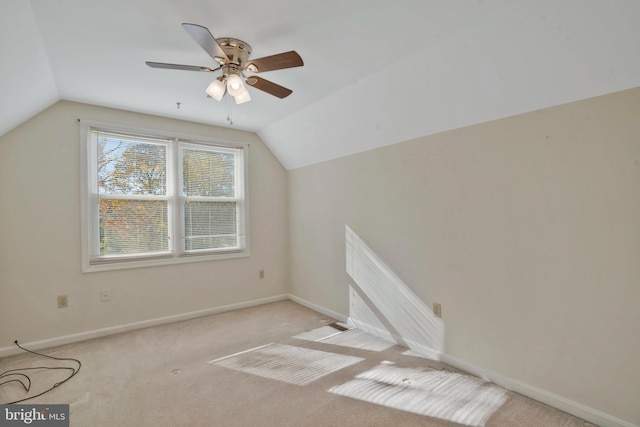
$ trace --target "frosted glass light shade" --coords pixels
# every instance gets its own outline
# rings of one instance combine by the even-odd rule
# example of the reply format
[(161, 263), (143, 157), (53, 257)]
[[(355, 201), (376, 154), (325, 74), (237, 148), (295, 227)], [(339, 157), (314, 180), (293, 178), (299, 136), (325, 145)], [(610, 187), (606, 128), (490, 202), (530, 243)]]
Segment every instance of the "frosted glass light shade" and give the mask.
[(226, 88), (224, 83), (220, 80), (216, 79), (209, 85), (205, 91), (207, 94), (216, 100), (220, 101), (224, 95)]
[(236, 74), (231, 74), (227, 79), (227, 90), (229, 94), (235, 97), (240, 94), (244, 91), (246, 91), (241, 77)]
[(236, 104), (241, 104), (247, 102), (251, 100), (251, 98), (248, 91), (247, 91), (245, 87), (244, 91), (234, 97), (235, 99)]

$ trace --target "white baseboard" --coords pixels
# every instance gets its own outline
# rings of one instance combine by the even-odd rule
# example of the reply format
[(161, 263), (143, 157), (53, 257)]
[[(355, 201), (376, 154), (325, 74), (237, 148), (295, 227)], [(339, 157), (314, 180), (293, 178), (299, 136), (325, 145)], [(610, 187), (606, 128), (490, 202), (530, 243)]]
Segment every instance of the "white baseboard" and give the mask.
[(348, 322), (348, 317), (332, 310), (326, 308), (313, 303), (288, 293), (287, 298), (295, 302), (308, 308), (344, 323)]
[(600, 411), (550, 392), (496, 373), (488, 371), (446, 354), (441, 354), (441, 361), (447, 364), (484, 379), (490, 381), (507, 389), (523, 395), (578, 417), (602, 427), (640, 427), (636, 425)]
[[(159, 318), (99, 329), (74, 334), (20, 344), (31, 350), (38, 350), (72, 343), (134, 330), (166, 324), (201, 317), (260, 305), (290, 299), (290, 295), (285, 294), (234, 304), (163, 317)], [(15, 346), (0, 348), (0, 358), (9, 356), (21, 353), (23, 351)]]

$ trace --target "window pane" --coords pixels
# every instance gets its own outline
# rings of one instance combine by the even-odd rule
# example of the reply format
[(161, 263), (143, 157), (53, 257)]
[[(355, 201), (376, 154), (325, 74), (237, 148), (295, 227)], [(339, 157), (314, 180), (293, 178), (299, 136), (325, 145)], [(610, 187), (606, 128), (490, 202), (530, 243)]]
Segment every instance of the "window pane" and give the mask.
[(166, 147), (162, 145), (130, 141), (105, 135), (98, 134), (98, 194), (140, 194), (165, 195), (167, 186), (166, 181)]
[(137, 254), (155, 252), (164, 252), (168, 250), (167, 201), (113, 200), (103, 200), (99, 200), (100, 250), (100, 255), (112, 255)]
[(185, 201), (185, 251), (208, 249), (225, 248), (234, 248), (238, 246), (237, 239), (237, 207), (235, 202), (203, 202)]
[(185, 196), (235, 197), (235, 187), (234, 172), (235, 168), (234, 155), (231, 153), (224, 153), (211, 151), (188, 149), (186, 147), (183, 151), (183, 192)]

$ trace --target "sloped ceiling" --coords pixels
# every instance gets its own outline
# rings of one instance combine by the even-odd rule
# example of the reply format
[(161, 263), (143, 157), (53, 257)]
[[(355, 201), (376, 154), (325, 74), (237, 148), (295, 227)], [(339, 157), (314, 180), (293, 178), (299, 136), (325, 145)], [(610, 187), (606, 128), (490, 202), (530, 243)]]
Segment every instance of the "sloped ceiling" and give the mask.
[[(70, 100), (228, 127), (227, 116), (231, 116), (235, 128), (257, 132), (286, 168), (292, 169), (446, 130), (640, 86), (640, 2), (632, 0), (322, 0), (236, 0), (229, 2), (206, 0), (3, 0), (0, 6), (0, 113), (0, 136), (60, 99)], [(305, 61), (304, 67), (264, 73), (260, 76), (294, 90), (293, 95), (281, 100), (254, 89), (251, 102), (240, 105), (208, 99), (203, 90), (217, 74), (147, 68), (145, 61), (165, 62), (213, 67), (217, 64), (181, 28), (182, 21), (207, 26), (216, 37), (236, 37), (251, 44), (254, 58), (296, 49)]]

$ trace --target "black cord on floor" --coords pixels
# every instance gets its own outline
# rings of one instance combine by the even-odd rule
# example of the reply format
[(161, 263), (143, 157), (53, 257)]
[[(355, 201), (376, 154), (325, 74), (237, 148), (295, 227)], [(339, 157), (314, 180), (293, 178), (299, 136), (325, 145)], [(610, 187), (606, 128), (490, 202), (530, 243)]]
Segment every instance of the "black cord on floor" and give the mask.
[(45, 366), (13, 369), (6, 371), (0, 374), (0, 380), (10, 377), (16, 377), (0, 383), (0, 386), (8, 383), (15, 382), (19, 382), (28, 394), (31, 387), (31, 380), (29, 376), (19, 371), (38, 370), (44, 369), (49, 370), (67, 370), (71, 371), (70, 375), (65, 379), (56, 383), (50, 388), (36, 395), (3, 404), (15, 404), (41, 396), (45, 394), (68, 381), (79, 372), (82, 364), (79, 360), (72, 358), (60, 358), (43, 354), (24, 348), (15, 340), (14, 342), (16, 346), (24, 351), (31, 353), (38, 356), (60, 361), (72, 361), (78, 364), (77, 368), (71, 367), (49, 367)]

